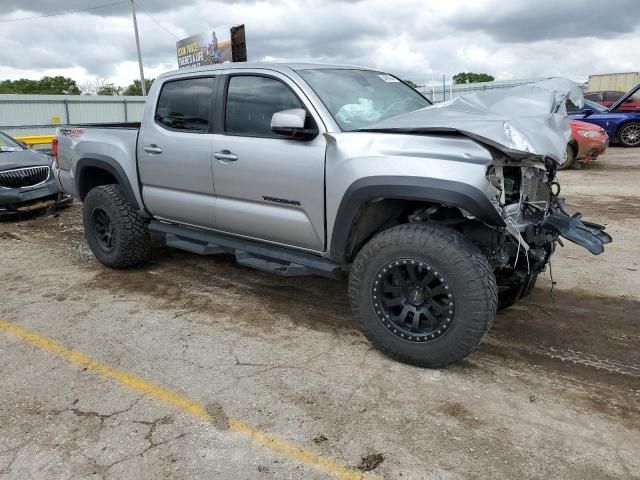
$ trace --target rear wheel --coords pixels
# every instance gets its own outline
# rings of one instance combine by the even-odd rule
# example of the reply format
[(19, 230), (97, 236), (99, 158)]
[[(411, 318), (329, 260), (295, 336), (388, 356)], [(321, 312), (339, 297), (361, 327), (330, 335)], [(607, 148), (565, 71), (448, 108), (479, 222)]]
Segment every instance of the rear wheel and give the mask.
[(625, 147), (640, 147), (640, 122), (631, 122), (623, 125), (620, 129), (618, 133), (618, 139), (621, 145)]
[(145, 219), (132, 209), (125, 197), (119, 185), (104, 185), (93, 188), (84, 199), (83, 214), (83, 222), (87, 241), (92, 251), (98, 260), (105, 265), (114, 268), (124, 268), (133, 266), (147, 259), (150, 247), (150, 236)]
[(433, 368), (442, 367), (462, 359), (475, 349), (489, 329), (495, 317), (497, 301), (497, 289), (494, 274), (487, 260), (476, 247), (456, 231), (436, 225), (420, 224), (405, 224), (381, 232), (364, 246), (353, 263), (349, 279), (349, 296), (353, 312), (367, 338), (384, 353), (403, 362)]

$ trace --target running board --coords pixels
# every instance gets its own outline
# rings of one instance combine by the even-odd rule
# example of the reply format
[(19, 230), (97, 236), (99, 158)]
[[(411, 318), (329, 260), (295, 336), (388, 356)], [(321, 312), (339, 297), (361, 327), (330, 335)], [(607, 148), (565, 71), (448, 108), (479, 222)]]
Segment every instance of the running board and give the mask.
[(151, 221), (149, 225), (149, 231), (164, 234), (168, 246), (201, 255), (208, 255), (224, 253), (235, 254), (237, 264), (285, 276), (318, 275), (331, 278), (342, 278), (342, 270), (339, 265), (327, 259), (303, 252), (290, 249), (205, 231), (183, 226)]

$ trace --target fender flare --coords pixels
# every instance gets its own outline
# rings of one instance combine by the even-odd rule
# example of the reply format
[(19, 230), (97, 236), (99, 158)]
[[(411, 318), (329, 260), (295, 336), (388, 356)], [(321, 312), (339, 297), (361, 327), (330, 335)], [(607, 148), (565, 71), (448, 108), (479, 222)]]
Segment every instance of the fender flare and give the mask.
[(352, 183), (346, 191), (339, 205), (331, 239), (330, 258), (339, 263), (346, 263), (346, 250), (353, 222), (360, 207), (370, 200), (383, 199), (415, 200), (461, 208), (490, 225), (500, 227), (506, 226), (504, 220), (484, 193), (474, 187), (464, 183), (448, 180), (420, 177), (392, 176), (364, 177)]
[(90, 156), (86, 156), (79, 160), (76, 165), (76, 190), (83, 201), (85, 196), (81, 196), (82, 189), (80, 188), (83, 170), (89, 167), (95, 167), (107, 171), (115, 178), (122, 189), (127, 200), (134, 209), (139, 210), (140, 206), (136, 198), (132, 187), (127, 176), (122, 167), (117, 161), (110, 157), (98, 154), (91, 154)]

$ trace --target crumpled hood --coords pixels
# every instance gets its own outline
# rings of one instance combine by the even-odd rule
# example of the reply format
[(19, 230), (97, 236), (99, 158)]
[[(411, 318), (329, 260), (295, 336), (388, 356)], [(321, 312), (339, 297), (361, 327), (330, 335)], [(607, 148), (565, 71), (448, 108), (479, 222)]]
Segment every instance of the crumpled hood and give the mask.
[(36, 151), (26, 149), (26, 150), (11, 152), (0, 152), (0, 171), (13, 169), (32, 166), (50, 166), (52, 162), (52, 158)]
[(582, 106), (582, 91), (575, 82), (562, 78), (553, 78), (539, 82), (506, 89), (494, 90), (466, 95), (412, 112), (389, 118), (369, 126), (364, 131), (389, 131), (402, 133), (457, 132), (503, 151), (507, 155), (514, 158), (527, 158), (533, 156), (550, 157), (560, 164), (564, 162), (566, 146), (571, 136), (571, 127), (566, 115), (565, 99), (569, 99), (577, 106)]

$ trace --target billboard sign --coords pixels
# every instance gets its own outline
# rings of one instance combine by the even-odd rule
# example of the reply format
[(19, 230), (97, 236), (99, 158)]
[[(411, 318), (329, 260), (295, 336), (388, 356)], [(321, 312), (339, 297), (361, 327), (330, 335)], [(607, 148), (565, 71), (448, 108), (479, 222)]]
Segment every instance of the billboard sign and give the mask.
[(178, 65), (179, 69), (230, 62), (233, 60), (230, 32), (223, 34), (213, 31), (209, 34), (203, 33), (191, 36), (176, 42)]

